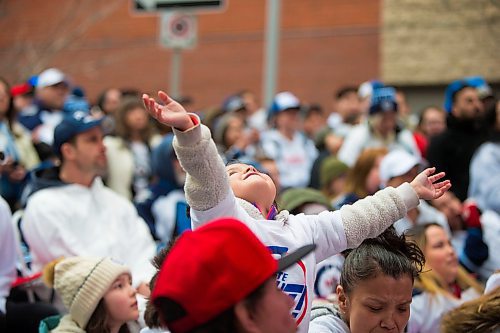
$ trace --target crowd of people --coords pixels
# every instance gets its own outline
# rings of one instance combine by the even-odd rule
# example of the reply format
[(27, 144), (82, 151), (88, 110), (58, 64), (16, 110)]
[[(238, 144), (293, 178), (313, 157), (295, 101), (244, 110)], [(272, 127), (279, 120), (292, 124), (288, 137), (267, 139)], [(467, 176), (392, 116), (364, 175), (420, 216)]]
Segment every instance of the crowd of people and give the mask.
[[(222, 99), (220, 106), (191, 111), (188, 99), (176, 101), (160, 90), (157, 97), (116, 87), (104, 90), (95, 103), (61, 70), (52, 67), (22, 83), (13, 86), (0, 78), (0, 231), (0, 327), (3, 332), (89, 332), (362, 332), (373, 330), (420, 332), (455, 331), (461, 314), (479, 313), (469, 321), (482, 322), (483, 333), (499, 329), (498, 319), (487, 312), (498, 305), (500, 260), (497, 256), (500, 240), (500, 104), (488, 83), (480, 77), (467, 77), (450, 83), (445, 92), (443, 107), (433, 105), (412, 113), (402, 91), (375, 80), (339, 89), (332, 97), (331, 107), (303, 102), (289, 90), (276, 94), (270, 106), (261, 107), (252, 91), (242, 90)], [(26, 266), (37, 277), (42, 271), (45, 283), (24, 276)]]

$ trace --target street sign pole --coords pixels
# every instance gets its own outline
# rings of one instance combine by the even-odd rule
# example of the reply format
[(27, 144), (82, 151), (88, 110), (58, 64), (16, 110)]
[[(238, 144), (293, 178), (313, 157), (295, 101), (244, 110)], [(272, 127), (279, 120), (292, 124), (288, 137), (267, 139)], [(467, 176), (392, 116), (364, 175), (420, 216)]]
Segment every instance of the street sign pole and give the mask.
[(197, 23), (196, 18), (194, 15), (181, 12), (166, 12), (162, 13), (160, 25), (160, 41), (161, 45), (172, 50), (172, 54), (170, 70), (170, 78), (169, 93), (173, 98), (177, 98), (181, 97), (181, 83), (182, 51), (185, 49), (195, 48), (197, 37)]
[(263, 76), (264, 80), (263, 89), (264, 102), (266, 107), (271, 104), (273, 96), (276, 92), (276, 78), (278, 71), (278, 60), (277, 62), (279, 46), (280, 20), (280, 0), (267, 0), (267, 17), (265, 54), (264, 63), (265, 63)]
[(181, 96), (180, 86), (180, 82), (181, 74), (180, 76), (182, 61), (182, 52), (181, 48), (173, 48), (171, 63), (170, 78), (170, 87), (169, 94), (172, 98), (176, 99)]

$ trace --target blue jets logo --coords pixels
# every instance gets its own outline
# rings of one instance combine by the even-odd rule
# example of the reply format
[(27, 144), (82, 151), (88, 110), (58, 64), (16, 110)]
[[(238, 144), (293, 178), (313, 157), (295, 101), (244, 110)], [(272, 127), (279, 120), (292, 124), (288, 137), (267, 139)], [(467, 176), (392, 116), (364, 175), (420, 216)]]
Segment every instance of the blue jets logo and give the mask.
[[(293, 266), (285, 272), (277, 272), (277, 285), (280, 289), (291, 297), (295, 303), (295, 307), (292, 311), (292, 315), (296, 320), (298, 325), (300, 324), (306, 312), (308, 301), (307, 289), (305, 283), (306, 271), (305, 266), (301, 260), (294, 266)], [(273, 256), (279, 258), (288, 252), (288, 247), (271, 246), (267, 246), (273, 255)]]

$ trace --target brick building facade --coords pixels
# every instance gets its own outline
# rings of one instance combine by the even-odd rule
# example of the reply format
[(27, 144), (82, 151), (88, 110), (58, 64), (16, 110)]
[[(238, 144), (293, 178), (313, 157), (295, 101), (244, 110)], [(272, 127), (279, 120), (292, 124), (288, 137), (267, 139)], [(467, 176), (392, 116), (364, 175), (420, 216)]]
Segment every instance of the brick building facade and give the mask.
[[(70, 74), (74, 81), (86, 88), (89, 96), (93, 98), (104, 88), (113, 86), (137, 88), (142, 91), (154, 91), (161, 88), (168, 89), (171, 51), (159, 47), (158, 32), (159, 17), (152, 15), (139, 15), (133, 12), (130, 0), (54, 0), (48, 1), (9, 0), (0, 2), (1, 19), (0, 24), (0, 74), (15, 83), (50, 66), (56, 66)], [(330, 107), (332, 93), (341, 85), (356, 84), (377, 76), (379, 72), (379, 1), (321, 0), (308, 1), (286, 0), (281, 2), (281, 43), (279, 51), (279, 70), (277, 78), (277, 89), (294, 91), (301, 98), (321, 103), (326, 108)], [(183, 54), (181, 92), (194, 98), (195, 107), (220, 104), (223, 98), (231, 93), (244, 88), (261, 95), (263, 76), (264, 33), (266, 18), (266, 0), (227, 0), (223, 11), (198, 15), (198, 47)]]
[[(356, 85), (365, 80), (377, 78), (402, 86), (415, 110), (425, 104), (440, 104), (446, 82), (467, 75), (484, 75), (497, 89), (500, 78), (499, 38), (500, 34), (500, 9), (496, 2), (488, 0), (467, 1), (401, 0), (281, 0), (281, 30), (277, 90), (291, 90), (308, 102), (318, 102), (330, 110), (333, 91), (344, 85)], [(131, 0), (54, 0), (48, 1), (24, 0), (0, 0), (0, 75), (16, 83), (50, 66), (59, 67), (70, 75), (75, 82), (83, 86), (92, 100), (106, 87), (134, 88), (146, 92), (168, 89), (172, 52), (160, 46), (158, 40), (159, 17), (155, 15), (145, 15), (134, 12)], [(198, 40), (196, 48), (182, 53), (181, 93), (193, 97), (196, 108), (219, 104), (228, 95), (240, 89), (252, 89), (260, 98), (263, 87), (263, 65), (266, 16), (266, 0), (226, 0), (225, 8), (220, 11), (198, 14)]]

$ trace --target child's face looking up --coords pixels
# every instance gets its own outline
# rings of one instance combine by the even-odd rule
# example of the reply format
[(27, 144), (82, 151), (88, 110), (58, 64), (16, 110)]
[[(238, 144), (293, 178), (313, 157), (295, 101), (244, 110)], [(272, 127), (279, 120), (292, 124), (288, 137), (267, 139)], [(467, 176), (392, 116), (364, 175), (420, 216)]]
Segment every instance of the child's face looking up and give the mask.
[(111, 327), (115, 326), (119, 327), (128, 321), (137, 320), (139, 316), (138, 306), (136, 296), (136, 289), (132, 286), (130, 274), (121, 274), (113, 283), (110, 288), (104, 296), (104, 302), (105, 302), (108, 314), (108, 324)]
[(229, 177), (230, 185), (236, 197), (243, 199), (249, 202), (257, 204), (257, 206), (263, 209), (269, 209), (273, 203), (276, 195), (276, 188), (274, 183), (268, 175), (257, 171), (253, 166), (239, 163), (237, 164), (232, 164), (226, 167), (226, 171)]

